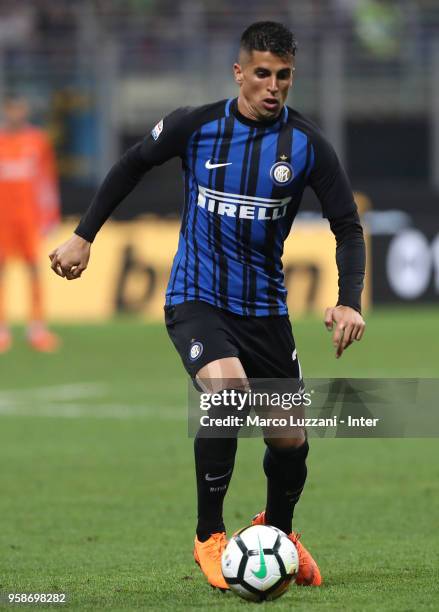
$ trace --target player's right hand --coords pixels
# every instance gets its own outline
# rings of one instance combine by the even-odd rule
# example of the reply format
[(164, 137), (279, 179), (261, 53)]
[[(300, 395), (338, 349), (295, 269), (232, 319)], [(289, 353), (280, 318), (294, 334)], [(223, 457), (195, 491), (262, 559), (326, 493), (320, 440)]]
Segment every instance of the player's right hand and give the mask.
[(328, 331), (332, 331), (335, 323), (335, 329), (333, 335), (333, 344), (336, 349), (336, 359), (340, 358), (346, 348), (352, 344), (354, 340), (360, 341), (365, 331), (365, 323), (360, 313), (348, 306), (339, 305), (335, 307), (328, 307), (325, 311), (325, 325)]
[(79, 278), (83, 272), (87, 267), (90, 255), (91, 243), (75, 234), (71, 238), (58, 247), (53, 250), (49, 255), (52, 270), (58, 275), (69, 280), (73, 280)]

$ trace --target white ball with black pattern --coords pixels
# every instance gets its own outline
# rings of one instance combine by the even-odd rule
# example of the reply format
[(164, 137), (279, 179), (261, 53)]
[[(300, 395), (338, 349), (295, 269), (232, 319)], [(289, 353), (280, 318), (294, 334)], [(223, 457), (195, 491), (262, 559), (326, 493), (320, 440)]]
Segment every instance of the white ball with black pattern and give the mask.
[(243, 528), (231, 538), (222, 556), (222, 568), (223, 576), (233, 592), (245, 599), (257, 602), (276, 599), (286, 592), (291, 581), (297, 574), (299, 566), (299, 560), (296, 548), (287, 535), (275, 527), (262, 525), (257, 525)]

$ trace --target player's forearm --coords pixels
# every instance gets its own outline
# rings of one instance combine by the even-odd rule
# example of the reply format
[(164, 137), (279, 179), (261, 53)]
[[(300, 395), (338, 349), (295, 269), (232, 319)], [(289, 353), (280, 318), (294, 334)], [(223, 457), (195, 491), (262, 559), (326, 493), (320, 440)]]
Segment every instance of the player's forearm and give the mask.
[(134, 188), (138, 183), (142, 177), (150, 168), (141, 155), (141, 143), (139, 143), (126, 152), (124, 156), (112, 167), (99, 189), (76, 229), (75, 233), (91, 243), (99, 230), (115, 209), (122, 201)]
[(336, 253), (336, 259), (339, 275), (339, 296), (337, 304), (341, 305), (349, 306), (361, 313), (361, 294), (363, 290), (366, 258), (365, 251), (365, 245), (362, 227), (357, 211), (341, 218), (330, 220), (331, 229), (335, 235), (337, 244)]

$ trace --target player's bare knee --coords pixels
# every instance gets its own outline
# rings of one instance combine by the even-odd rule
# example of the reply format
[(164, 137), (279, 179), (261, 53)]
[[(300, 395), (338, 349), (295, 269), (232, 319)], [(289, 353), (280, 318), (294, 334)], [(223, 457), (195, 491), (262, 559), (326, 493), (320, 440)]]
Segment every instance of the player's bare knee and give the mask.
[(196, 380), (201, 389), (207, 393), (217, 393), (225, 389), (233, 389), (241, 391), (249, 391), (250, 385), (240, 360), (236, 357), (227, 357), (210, 362), (202, 367), (198, 372), (196, 376)]
[(304, 444), (307, 438), (305, 429), (297, 427), (292, 435), (288, 437), (264, 437), (264, 441), (266, 445), (270, 447), (275, 449), (284, 450), (298, 448)]

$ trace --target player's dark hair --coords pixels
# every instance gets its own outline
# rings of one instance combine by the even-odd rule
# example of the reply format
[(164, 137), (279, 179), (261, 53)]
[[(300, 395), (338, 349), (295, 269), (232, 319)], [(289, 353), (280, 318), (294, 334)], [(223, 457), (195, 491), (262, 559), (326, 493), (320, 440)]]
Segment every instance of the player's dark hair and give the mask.
[(240, 47), (250, 53), (254, 50), (257, 51), (268, 51), (280, 57), (295, 56), (297, 49), (297, 43), (292, 32), (281, 23), (269, 21), (261, 21), (252, 24), (242, 33)]

